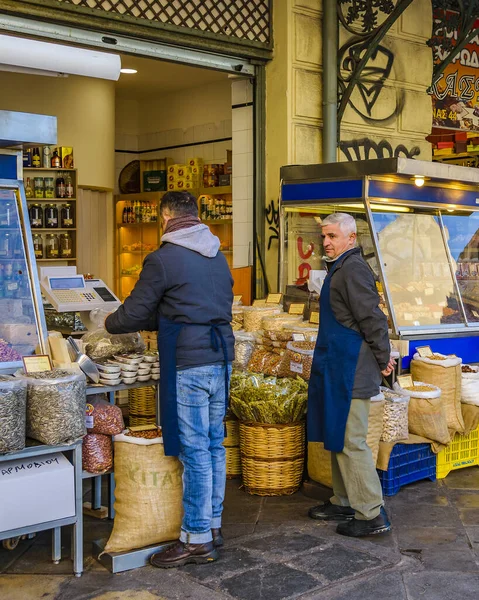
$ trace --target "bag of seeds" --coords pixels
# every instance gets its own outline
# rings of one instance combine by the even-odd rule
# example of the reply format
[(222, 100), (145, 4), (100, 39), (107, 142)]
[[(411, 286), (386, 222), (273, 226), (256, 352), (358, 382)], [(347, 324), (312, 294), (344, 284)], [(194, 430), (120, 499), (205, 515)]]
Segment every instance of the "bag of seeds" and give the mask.
[(474, 366), (466, 365), (462, 365), (462, 376), (461, 399), (461, 403), (472, 405), (479, 406), (479, 368)]
[(120, 433), (124, 430), (124, 423), (121, 408), (106, 401), (100, 397), (90, 399), (89, 405), (90, 403), (93, 409), (89, 411), (90, 421), (87, 425), (88, 429), (88, 433), (110, 435), (116, 435)]
[(26, 382), (7, 375), (0, 377), (0, 453), (12, 452), (20, 450), (25, 447), (26, 430), (26, 412), (27, 390)]
[(394, 385), (394, 390), (401, 394), (406, 395), (410, 397), (408, 412), (409, 432), (443, 444), (448, 444), (450, 441), (450, 434), (447, 425), (447, 421), (446, 410), (441, 397), (441, 391), (438, 387), (428, 384), (422, 382), (414, 381), (414, 387), (402, 388), (396, 383)]
[(381, 440), (385, 442), (395, 442), (409, 438), (408, 419), (409, 396), (400, 394), (382, 386), (380, 389), (385, 398), (385, 402)]
[(110, 436), (106, 435), (92, 433), (85, 436), (82, 442), (82, 465), (84, 470), (90, 473), (99, 474), (105, 473), (113, 468), (113, 457), (112, 440)]
[(282, 358), (282, 360), (279, 366), (278, 376), (283, 377), (300, 377), (305, 380), (309, 380), (311, 372), (315, 343), (313, 342), (301, 341), (303, 342), (289, 342), (287, 345), (287, 349)]
[(271, 307), (267, 306), (245, 307), (244, 310), (244, 330), (247, 332), (251, 332), (260, 331), (263, 317), (275, 315), (282, 313), (282, 309), (277, 305), (272, 305)]
[(147, 348), (140, 333), (122, 334), (110, 334), (104, 329), (100, 328), (84, 335), (81, 339), (84, 351), (91, 359), (96, 360), (110, 358), (116, 355), (135, 353), (142, 353)]
[(49, 445), (54, 445), (72, 442), (81, 438), (86, 434), (85, 418), (86, 406), (86, 378), (83, 372), (56, 368), (50, 371), (31, 373), (27, 375), (21, 370), (14, 375), (27, 384), (27, 409), (26, 428), (27, 436)]
[(441, 389), (441, 398), (446, 410), (447, 426), (452, 432), (464, 433), (464, 422), (461, 409), (461, 391), (462, 371), (461, 367), (462, 359), (455, 356), (446, 356), (442, 354), (435, 353), (428, 357), (422, 357), (416, 353), (411, 363), (410, 369), (413, 380), (431, 384)]
[(255, 338), (253, 334), (239, 331), (234, 333), (235, 341), (235, 358), (233, 364), (233, 368), (242, 370), (246, 369), (254, 349), (255, 345)]

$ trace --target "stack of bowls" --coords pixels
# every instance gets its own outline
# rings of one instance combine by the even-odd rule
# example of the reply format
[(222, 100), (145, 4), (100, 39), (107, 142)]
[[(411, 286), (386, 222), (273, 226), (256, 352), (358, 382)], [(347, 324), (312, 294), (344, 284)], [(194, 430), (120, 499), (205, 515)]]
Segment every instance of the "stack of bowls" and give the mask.
[(156, 381), (160, 379), (159, 358), (158, 353), (150, 351), (143, 356), (143, 362), (140, 368), (143, 369), (149, 368), (149, 379), (156, 380)]
[(120, 365), (121, 372), (122, 382), (126, 384), (131, 384), (135, 383), (138, 379), (138, 374), (142, 357), (141, 355), (122, 355), (120, 356), (114, 356), (115, 364)]
[(96, 365), (100, 374), (100, 381), (103, 385), (112, 386), (120, 384), (122, 380), (121, 377), (121, 368), (119, 365), (107, 363), (96, 363)]

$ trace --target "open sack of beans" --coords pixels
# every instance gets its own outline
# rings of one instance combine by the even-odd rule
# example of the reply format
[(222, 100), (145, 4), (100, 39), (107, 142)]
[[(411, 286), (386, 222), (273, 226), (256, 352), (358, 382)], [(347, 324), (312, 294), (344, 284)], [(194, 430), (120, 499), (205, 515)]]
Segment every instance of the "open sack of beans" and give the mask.
[(26, 382), (7, 375), (0, 377), (0, 453), (12, 452), (23, 449), (25, 445), (26, 433), (26, 412), (27, 390)]
[[(308, 442), (308, 475), (315, 481), (332, 489), (331, 452), (325, 449), (323, 443), (317, 442)], [(368, 432), (366, 442), (372, 452), (374, 464), (376, 462), (379, 450), (379, 444), (383, 428), (383, 419), (385, 404), (385, 399), (382, 393), (370, 400), (370, 409), (368, 421)], [(363, 401), (368, 402), (368, 400)]]
[(121, 433), (124, 429), (124, 423), (121, 408), (108, 402), (100, 395), (92, 397), (87, 408), (88, 419), (87, 417), (87, 425), (88, 433), (108, 435), (116, 435)]
[(430, 384), (439, 388), (442, 391), (441, 398), (445, 408), (448, 428), (453, 432), (464, 433), (464, 422), (461, 410), (461, 394), (462, 372), (461, 365), (462, 359), (455, 356), (446, 356), (442, 354), (435, 353), (428, 357), (421, 357), (416, 352), (410, 366), (410, 369), (413, 380)]
[(446, 409), (441, 396), (441, 389), (436, 386), (418, 381), (414, 381), (414, 386), (401, 388), (396, 382), (394, 385), (394, 389), (397, 393), (409, 396), (409, 407), (408, 412), (409, 432), (422, 437), (444, 444), (448, 444), (451, 439), (447, 424), (447, 420)]
[(462, 365), (462, 376), (461, 399), (461, 403), (470, 405), (479, 406), (479, 367), (468, 365)]
[(381, 441), (386, 442), (397, 442), (403, 440), (407, 440), (409, 436), (408, 420), (409, 396), (405, 394), (390, 390), (390, 388), (382, 387), (380, 389), (383, 394), (385, 399), (383, 423), (383, 427), (381, 437)]
[(112, 532), (104, 550), (106, 552), (122, 552), (179, 538), (183, 513), (182, 502), (183, 487), (182, 482), (183, 468), (178, 458), (165, 456), (160, 429), (155, 428), (144, 432), (132, 432), (128, 430), (114, 437), (115, 509), (116, 513)]

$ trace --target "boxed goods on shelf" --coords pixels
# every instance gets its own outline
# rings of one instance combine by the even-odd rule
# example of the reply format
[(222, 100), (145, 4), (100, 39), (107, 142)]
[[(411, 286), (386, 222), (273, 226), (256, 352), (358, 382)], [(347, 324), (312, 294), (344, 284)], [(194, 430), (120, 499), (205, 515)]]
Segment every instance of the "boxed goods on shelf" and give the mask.
[(436, 455), (433, 453), (429, 444), (396, 444), (391, 453), (387, 471), (377, 470), (380, 479), (384, 495), (389, 496), (395, 495), (402, 486), (425, 479), (429, 479), (433, 482), (436, 478)]
[(445, 449), (438, 453), (437, 458), (437, 469), (436, 474), (438, 479), (446, 477), (450, 471), (476, 465), (479, 465), (479, 427), (466, 435), (456, 434), (451, 442)]

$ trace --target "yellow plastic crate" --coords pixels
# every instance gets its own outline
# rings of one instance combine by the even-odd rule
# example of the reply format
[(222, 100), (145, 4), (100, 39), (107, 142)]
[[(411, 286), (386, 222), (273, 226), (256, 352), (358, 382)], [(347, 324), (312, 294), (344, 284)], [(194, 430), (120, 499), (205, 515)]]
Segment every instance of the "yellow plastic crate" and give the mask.
[(445, 478), (450, 472), (450, 471), (472, 466), (479, 465), (479, 427), (466, 436), (458, 434), (455, 435), (453, 441), (444, 450), (437, 454), (437, 470), (436, 475), (437, 479)]

